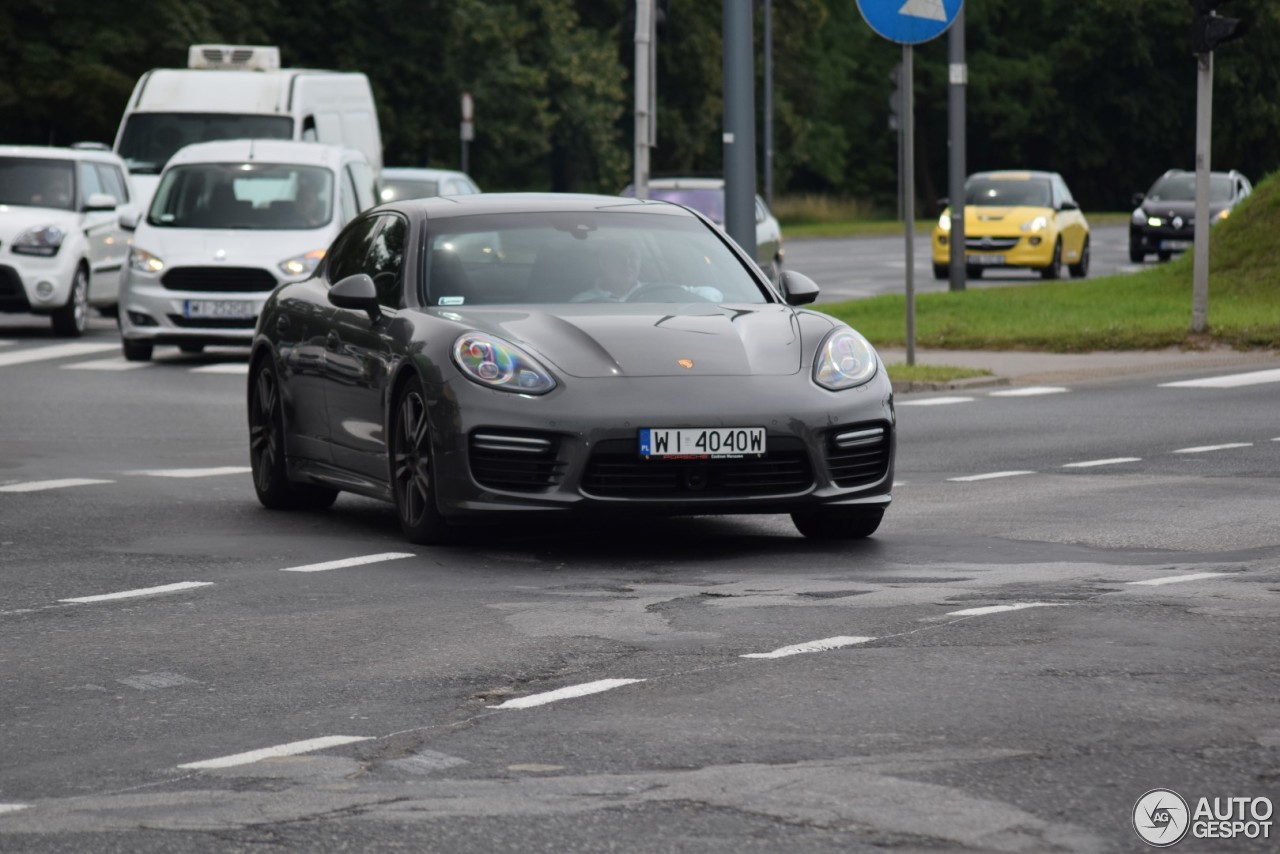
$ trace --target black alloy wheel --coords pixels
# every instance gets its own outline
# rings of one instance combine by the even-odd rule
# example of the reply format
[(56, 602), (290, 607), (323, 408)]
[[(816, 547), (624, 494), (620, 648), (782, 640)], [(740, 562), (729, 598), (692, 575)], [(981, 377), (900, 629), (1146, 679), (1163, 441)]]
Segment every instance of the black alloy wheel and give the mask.
[(66, 304), (52, 312), (51, 321), (54, 334), (63, 337), (79, 337), (87, 329), (89, 317), (89, 279), (87, 269), (81, 266), (77, 268)]
[(251, 465), (255, 491), (261, 503), (269, 509), (323, 509), (331, 506), (336, 499), (339, 490), (314, 485), (293, 483), (288, 479), (284, 449), (283, 405), (276, 376), (269, 362), (265, 360), (252, 376), (249, 387), (249, 424)]
[(884, 514), (884, 509), (836, 508), (830, 508), (821, 510), (791, 513), (791, 518), (797, 529), (807, 538), (829, 540), (850, 540), (870, 537), (878, 529)]
[(1060, 237), (1055, 243), (1052, 258), (1048, 266), (1041, 268), (1040, 273), (1042, 278), (1046, 280), (1054, 280), (1060, 278), (1061, 274), (1062, 260), (1062, 242)]
[(416, 544), (438, 544), (450, 541), (452, 532), (438, 509), (432, 461), (431, 433), (424, 390), (420, 379), (414, 378), (407, 383), (398, 397), (391, 426), (390, 459), (393, 499), (402, 530), (407, 539)]
[(1086, 235), (1080, 254), (1078, 262), (1069, 266), (1069, 271), (1072, 278), (1085, 278), (1088, 273), (1090, 262), (1090, 237)]

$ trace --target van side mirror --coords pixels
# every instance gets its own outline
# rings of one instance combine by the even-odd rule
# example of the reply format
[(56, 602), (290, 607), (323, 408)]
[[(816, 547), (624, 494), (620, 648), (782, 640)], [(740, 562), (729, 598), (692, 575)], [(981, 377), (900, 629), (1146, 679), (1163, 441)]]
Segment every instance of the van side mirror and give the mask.
[(1142, 204), (1145, 200), (1145, 193), (1134, 193), (1131, 199), (1132, 206), (1136, 208)]
[(943, 197), (938, 199), (936, 203), (937, 211), (939, 215), (949, 207), (950, 203), (949, 197)]
[(787, 270), (782, 272), (781, 283), (782, 289), (787, 303), (794, 306), (807, 304), (815, 301), (820, 293), (820, 288), (811, 278), (795, 272)]
[(127, 209), (120, 212), (119, 219), (119, 224), (120, 228), (126, 231), (135, 231), (140, 221), (140, 213), (135, 209)]
[(358, 273), (342, 279), (328, 291), (328, 301), (337, 307), (365, 311), (372, 322), (376, 323), (382, 318), (376, 287), (372, 278), (366, 274)]
[(117, 209), (117, 202), (114, 196), (104, 193), (90, 193), (83, 206), (83, 210), (87, 212), (102, 211), (111, 211)]

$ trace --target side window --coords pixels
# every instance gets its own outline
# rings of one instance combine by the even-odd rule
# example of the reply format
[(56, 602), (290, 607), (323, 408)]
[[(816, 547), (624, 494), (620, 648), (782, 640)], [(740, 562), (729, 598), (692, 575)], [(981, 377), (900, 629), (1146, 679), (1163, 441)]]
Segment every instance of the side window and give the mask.
[(379, 294), (379, 301), (383, 306), (398, 308), (402, 306), (404, 276), (403, 272), (407, 227), (406, 221), (399, 216), (391, 215), (377, 218), (385, 223), (373, 239), (364, 270), (373, 278)]
[(128, 202), (128, 196), (123, 178), (118, 169), (106, 164), (95, 164), (100, 183), (106, 193), (114, 197), (118, 205)]
[(349, 169), (343, 170), (341, 197), (341, 205), (342, 219), (344, 223), (349, 222), (357, 216), (361, 209), (358, 204), (355, 185)]
[(381, 218), (371, 217), (352, 224), (338, 237), (326, 262), (326, 277), (330, 285), (356, 273), (365, 272), (365, 260), (374, 236), (381, 223)]
[(101, 183), (98, 172), (92, 163), (82, 161), (77, 164), (80, 189), (80, 205), (85, 204), (90, 196), (96, 193), (103, 193), (107, 192)]
[(356, 161), (349, 164), (348, 168), (351, 173), (353, 184), (357, 193), (356, 202), (361, 211), (365, 210), (377, 203), (377, 196), (373, 171), (365, 162)]
[(765, 208), (761, 199), (757, 198), (755, 204), (755, 220), (758, 225), (766, 220)]

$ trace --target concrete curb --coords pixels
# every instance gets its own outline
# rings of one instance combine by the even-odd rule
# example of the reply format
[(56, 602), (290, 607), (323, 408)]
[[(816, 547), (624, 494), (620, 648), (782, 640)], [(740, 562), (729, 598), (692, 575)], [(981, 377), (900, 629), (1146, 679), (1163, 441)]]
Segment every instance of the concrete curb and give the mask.
[(993, 376), (983, 376), (965, 378), (949, 381), (892, 381), (892, 389), (895, 394), (918, 392), (931, 392), (1005, 386), (1012, 384), (1007, 377)]

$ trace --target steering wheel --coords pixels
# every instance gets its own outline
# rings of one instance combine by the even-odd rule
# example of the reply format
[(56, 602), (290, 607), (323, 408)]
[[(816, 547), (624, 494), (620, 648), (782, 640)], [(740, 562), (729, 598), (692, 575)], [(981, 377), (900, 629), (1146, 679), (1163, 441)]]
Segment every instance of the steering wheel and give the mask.
[(664, 282), (645, 283), (626, 296), (625, 302), (684, 302), (695, 301), (710, 302), (703, 296), (676, 284)]

